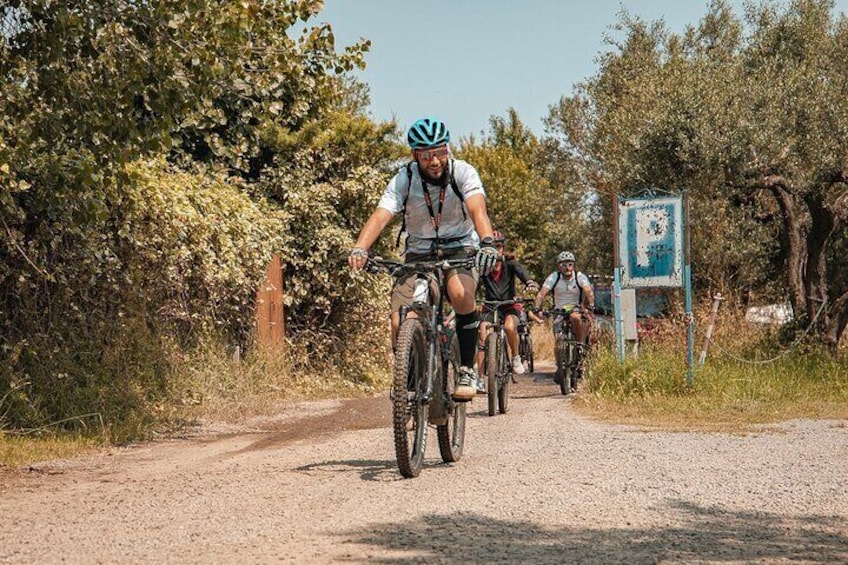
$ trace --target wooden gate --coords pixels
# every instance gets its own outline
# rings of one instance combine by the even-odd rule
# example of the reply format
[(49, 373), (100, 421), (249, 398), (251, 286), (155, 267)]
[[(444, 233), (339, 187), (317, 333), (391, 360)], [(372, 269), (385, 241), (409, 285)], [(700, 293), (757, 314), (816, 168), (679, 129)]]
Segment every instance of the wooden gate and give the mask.
[(276, 348), (284, 345), (285, 328), (283, 302), (283, 273), (281, 260), (279, 255), (274, 255), (266, 271), (265, 279), (257, 293), (257, 314), (258, 336), (259, 342), (267, 346)]

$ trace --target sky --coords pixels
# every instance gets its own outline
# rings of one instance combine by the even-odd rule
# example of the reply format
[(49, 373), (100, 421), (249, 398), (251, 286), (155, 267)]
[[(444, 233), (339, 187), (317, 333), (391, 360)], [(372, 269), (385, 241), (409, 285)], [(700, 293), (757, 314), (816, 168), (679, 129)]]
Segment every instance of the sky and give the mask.
[[(565, 95), (572, 95), (574, 85), (591, 77), (597, 72), (596, 56), (610, 48), (603, 43), (622, 10), (647, 21), (663, 19), (671, 32), (682, 32), (687, 25), (696, 25), (708, 10), (709, 0), (325, 0), (324, 10), (310, 23), (325, 22), (331, 23), (338, 50), (365, 37), (373, 42), (360, 78), (370, 86), (370, 115), (377, 120), (397, 119), (404, 130), (420, 117), (437, 117), (447, 124), (454, 140), (488, 131), (490, 115), (505, 116), (509, 107), (515, 108), (523, 122), (538, 134), (543, 134), (543, 119), (548, 113), (548, 107)], [(729, 4), (741, 17), (745, 0), (729, 0)], [(848, 13), (848, 0), (835, 0), (836, 12)]]

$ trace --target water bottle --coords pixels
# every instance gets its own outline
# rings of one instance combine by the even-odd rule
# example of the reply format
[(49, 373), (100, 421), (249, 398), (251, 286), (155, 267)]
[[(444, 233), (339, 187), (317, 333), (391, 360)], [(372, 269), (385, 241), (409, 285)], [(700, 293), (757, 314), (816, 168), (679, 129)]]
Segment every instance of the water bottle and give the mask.
[(428, 304), (429, 290), (429, 282), (424, 278), (418, 278), (416, 281), (413, 294), (413, 305), (422, 306)]

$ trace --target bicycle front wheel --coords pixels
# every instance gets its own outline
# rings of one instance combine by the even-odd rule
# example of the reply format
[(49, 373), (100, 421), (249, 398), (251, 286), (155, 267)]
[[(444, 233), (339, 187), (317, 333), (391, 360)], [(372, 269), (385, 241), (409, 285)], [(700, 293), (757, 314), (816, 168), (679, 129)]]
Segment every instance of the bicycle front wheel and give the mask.
[(529, 373), (534, 373), (534, 358), (532, 337), (528, 334), (526, 337), (527, 357), (528, 369)]
[(522, 361), (522, 363), (526, 361), (528, 357), (527, 335), (523, 333), (519, 333), (519, 355)]
[(561, 385), (561, 391), (563, 395), (567, 395), (573, 392), (574, 365), (575, 353), (575, 346), (572, 339), (567, 339), (565, 345), (563, 360), (563, 382)]
[(498, 374), (502, 345), (499, 340), (497, 333), (493, 331), (488, 335), (485, 345), (485, 360), (487, 384), (488, 412), (488, 416), (494, 416), (497, 410), (498, 384)]
[(506, 344), (505, 340), (502, 340), (499, 354), (498, 383), (497, 397), (498, 401), (498, 409), (501, 414), (505, 414), (508, 410), (509, 398), (509, 391), (512, 378)]
[(582, 360), (578, 348), (577, 344), (572, 344), (571, 347), (572, 353), (570, 377), (571, 389), (576, 392), (577, 388), (577, 382), (580, 376)]
[(569, 342), (564, 334), (558, 334), (556, 340), (556, 371), (555, 382), (559, 384), (560, 390), (563, 395), (567, 395), (571, 392), (570, 381), (571, 351)]
[(452, 400), (451, 395), (455, 387), (457, 370), (460, 365), (460, 354), (457, 336), (453, 334), (450, 339), (449, 360), (443, 367), (442, 376), (445, 380), (445, 395), (443, 399), (435, 399), (446, 403), (448, 411), (448, 417), (445, 424), (437, 425), (438, 442), (442, 459), (446, 463), (459, 461), (463, 452), (467, 402), (456, 402)]
[(427, 419), (428, 405), (423, 401), (426, 389), (427, 359), (427, 343), (424, 330), (420, 321), (414, 318), (407, 318), (398, 331), (392, 390), (393, 408), (393, 427), (395, 448), (398, 467), (402, 476), (409, 478), (418, 476), (423, 464), (427, 435)]

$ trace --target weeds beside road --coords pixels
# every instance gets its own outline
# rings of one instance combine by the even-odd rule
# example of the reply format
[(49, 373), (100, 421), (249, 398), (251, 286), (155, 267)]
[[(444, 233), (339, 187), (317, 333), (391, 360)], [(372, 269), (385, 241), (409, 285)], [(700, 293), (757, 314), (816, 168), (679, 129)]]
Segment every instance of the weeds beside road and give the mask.
[[(767, 358), (777, 348), (771, 336), (750, 330), (744, 334), (725, 320), (715, 335), (716, 347), (703, 368), (696, 369), (692, 388), (686, 385), (685, 343), (679, 322), (668, 320), (656, 325), (657, 330), (642, 343), (640, 355), (619, 365), (614, 355), (610, 334), (602, 334), (595, 346), (586, 382), (577, 398), (573, 409), (603, 421), (679, 430), (695, 429), (745, 432), (755, 425), (773, 424), (792, 419), (825, 419), (848, 420), (848, 360), (810, 351), (802, 355), (786, 355), (771, 363), (741, 363), (739, 356)], [(235, 364), (229, 356), (207, 352), (203, 361), (192, 364), (204, 368), (182, 378), (177, 403), (163, 408), (163, 421), (169, 425), (149, 431), (152, 437), (177, 432), (184, 427), (206, 422), (240, 422), (255, 416), (274, 416), (294, 401), (327, 398), (362, 397), (386, 389), (389, 378), (377, 374), (358, 384), (321, 370), (293, 374), (285, 357), (261, 354)], [(0, 434), (0, 466), (15, 467), (49, 459), (64, 457), (109, 443), (100, 429), (81, 435), (53, 435), (48, 428), (35, 437)], [(549, 326), (533, 326), (536, 359), (553, 358), (553, 342)]]

